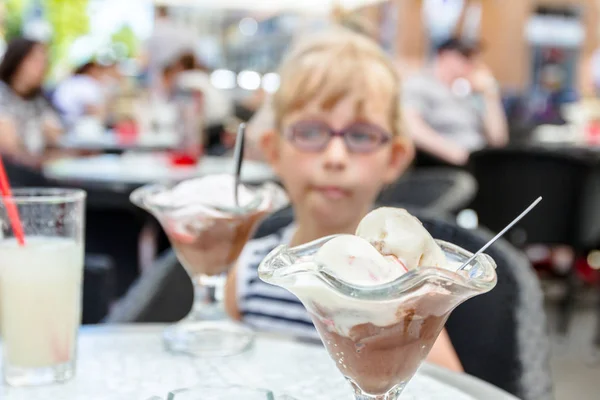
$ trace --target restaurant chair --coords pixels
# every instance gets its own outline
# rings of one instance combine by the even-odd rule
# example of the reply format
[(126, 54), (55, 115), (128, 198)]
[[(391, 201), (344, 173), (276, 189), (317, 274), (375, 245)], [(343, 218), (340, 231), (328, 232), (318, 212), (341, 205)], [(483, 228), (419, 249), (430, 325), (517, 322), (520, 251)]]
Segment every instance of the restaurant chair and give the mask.
[[(525, 255), (501, 238), (486, 251), (497, 263), (498, 285), (488, 293), (468, 300), (453, 311), (445, 327), (466, 373), (487, 381), (524, 400), (545, 400), (553, 398), (549, 362), (550, 346), (547, 330), (542, 290), (533, 269)], [(477, 251), (494, 236), (489, 231), (481, 229), (471, 230), (460, 227), (450, 220), (445, 220), (425, 211), (415, 214), (434, 238), (450, 242), (472, 252)]]
[(193, 289), (191, 281), (172, 250), (167, 250), (160, 255), (153, 265), (138, 278), (125, 295), (113, 308), (103, 322), (110, 323), (124, 323), (141, 322), (170, 323), (179, 321), (187, 315), (191, 308), (193, 300)]
[(477, 190), (477, 185), (475, 179), (468, 172), (451, 168), (424, 168), (413, 170), (403, 176), (396, 182), (384, 190), (378, 198), (377, 203), (403, 206), (409, 208), (427, 209), (442, 214), (455, 214), (468, 206), (474, 198)]
[(112, 259), (105, 255), (98, 255), (86, 254), (84, 261), (83, 298), (82, 319), (82, 324), (95, 324), (101, 321), (108, 314), (114, 295), (114, 263)]
[(48, 182), (40, 171), (24, 165), (13, 162), (7, 157), (2, 157), (2, 159), (6, 172), (8, 180), (13, 188), (22, 187), (44, 187), (48, 186)]
[[(517, 246), (522, 247), (530, 244), (565, 245), (572, 247), (579, 258), (600, 245), (600, 154), (590, 149), (580, 148), (557, 148), (525, 147), (527, 148), (486, 149), (473, 153), (470, 158), (470, 168), (477, 181), (479, 189), (472, 206), (478, 216), (479, 223), (496, 232), (500, 230), (538, 196), (543, 196), (544, 200), (506, 236)], [(565, 278), (565, 295), (559, 305), (559, 316), (557, 323), (559, 332), (566, 333), (575, 303), (576, 292), (579, 285), (574, 264)]]
[(415, 156), (413, 161), (412, 166), (417, 169), (426, 168), (445, 168), (462, 169), (462, 167), (451, 163), (437, 156), (430, 153), (419, 148), (416, 148), (415, 152)]

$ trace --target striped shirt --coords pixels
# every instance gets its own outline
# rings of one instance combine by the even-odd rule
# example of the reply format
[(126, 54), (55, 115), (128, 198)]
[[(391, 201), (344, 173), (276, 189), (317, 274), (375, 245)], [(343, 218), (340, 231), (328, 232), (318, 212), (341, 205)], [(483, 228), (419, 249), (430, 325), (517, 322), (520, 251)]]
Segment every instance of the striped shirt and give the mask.
[(237, 283), (237, 302), (244, 322), (258, 330), (281, 333), (305, 339), (319, 339), (309, 315), (302, 303), (291, 293), (285, 289), (263, 282), (258, 276), (258, 265), (269, 253), (279, 245), (289, 243), (295, 230), (294, 224), (290, 223), (261, 237), (253, 239), (248, 242), (238, 260)]

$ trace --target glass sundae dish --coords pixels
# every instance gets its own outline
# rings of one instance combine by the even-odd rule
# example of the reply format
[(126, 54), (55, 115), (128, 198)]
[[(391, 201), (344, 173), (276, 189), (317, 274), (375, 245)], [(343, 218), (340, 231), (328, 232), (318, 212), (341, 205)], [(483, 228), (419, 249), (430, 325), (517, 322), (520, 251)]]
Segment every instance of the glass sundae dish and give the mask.
[(403, 209), (380, 208), (367, 215), (361, 222), (355, 235), (334, 235), (297, 247), (280, 246), (271, 252), (259, 266), (259, 275), (262, 280), (287, 289), (299, 298), (307, 309), (324, 344), (337, 367), (352, 386), (356, 399), (396, 400), (431, 349), (452, 310), (468, 299), (491, 290), (496, 284), (495, 262), (485, 254), (476, 257), (463, 272), (457, 270), (472, 254), (455, 245), (433, 239), (418, 220)]
[(253, 330), (227, 319), (220, 299), (224, 282), (223, 276), (236, 261), (258, 223), (265, 215), (287, 203), (283, 189), (272, 183), (267, 183), (257, 188), (252, 188), (240, 185), (237, 205), (234, 199), (234, 176), (222, 174), (187, 180), (174, 185), (152, 184), (135, 190), (131, 195), (131, 202), (152, 213), (162, 225), (179, 260), (191, 278), (194, 288), (194, 301), (190, 313), (180, 322), (166, 329), (164, 336), (168, 350), (200, 356), (230, 355), (242, 351), (250, 345), (254, 337)]

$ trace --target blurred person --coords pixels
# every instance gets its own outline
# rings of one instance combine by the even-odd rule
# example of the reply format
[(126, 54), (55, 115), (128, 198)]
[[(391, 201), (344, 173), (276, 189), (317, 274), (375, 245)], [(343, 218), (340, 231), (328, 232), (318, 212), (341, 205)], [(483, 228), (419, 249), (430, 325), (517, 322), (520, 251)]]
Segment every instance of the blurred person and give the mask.
[(76, 69), (73, 76), (66, 79), (58, 85), (53, 97), (53, 103), (61, 113), (63, 119), (68, 127), (71, 128), (76, 124), (78, 120), (85, 116), (93, 116), (102, 121), (106, 118), (106, 92), (102, 81), (104, 73), (104, 68), (95, 61), (89, 61)]
[(160, 79), (156, 87), (157, 88), (156, 92), (159, 98), (165, 101), (171, 100), (175, 94), (177, 81), (179, 75), (183, 70), (179, 58), (175, 60), (167, 63), (162, 67)]
[[(301, 43), (287, 56), (280, 69), (281, 84), (272, 101), (274, 120), (273, 129), (262, 135), (261, 146), (266, 158), (287, 190), (296, 220), (260, 238), (251, 240), (246, 246), (228, 277), (225, 293), (226, 309), (231, 316), (258, 328), (313, 339), (318, 337), (307, 311), (301, 303), (284, 289), (269, 285), (256, 279), (258, 262), (279, 244), (298, 246), (331, 234), (354, 233), (359, 222), (371, 209), (380, 190), (397, 179), (412, 161), (414, 151), (411, 140), (402, 132), (399, 96), (400, 79), (393, 65), (377, 44), (365, 37), (343, 28), (322, 33)], [(463, 370), (447, 334), (443, 330), (427, 360), (454, 370)], [(343, 137), (332, 136), (334, 132), (343, 132)]]
[(59, 117), (41, 92), (48, 65), (48, 55), (46, 46), (40, 42), (24, 38), (16, 38), (10, 42), (0, 65), (0, 153), (22, 164), (37, 167), (50, 152), (46, 151), (55, 146), (63, 130)]
[(177, 77), (177, 85), (183, 85), (187, 88), (195, 90), (202, 93), (203, 101), (203, 109), (204, 125), (207, 136), (206, 148), (211, 148), (221, 145), (226, 120), (234, 114), (234, 107), (233, 102), (229, 94), (222, 90), (215, 87), (211, 82), (208, 68), (204, 64), (200, 63), (194, 54), (190, 52), (185, 52), (179, 60), (179, 64), (182, 70)]
[(562, 106), (569, 103), (575, 102), (577, 98), (575, 91), (567, 87), (565, 83), (566, 73), (565, 69), (560, 63), (552, 62), (548, 62), (540, 69), (539, 80), (534, 87), (531, 98), (529, 109), (529, 116), (534, 124), (551, 124), (556, 125), (565, 124), (566, 122), (562, 114)]
[(164, 6), (158, 6), (155, 10), (155, 17), (154, 29), (152, 34), (145, 44), (145, 50), (150, 83), (153, 88), (161, 85), (161, 79), (165, 66), (169, 65), (182, 54), (187, 51), (193, 51), (196, 46), (196, 33), (180, 26), (169, 19), (168, 7)]
[(496, 147), (506, 145), (508, 141), (507, 123), (498, 86), (489, 69), (478, 60), (479, 49), (477, 45), (471, 44), (456, 38), (450, 38), (436, 49), (436, 55), (430, 68), (408, 80), (403, 89), (403, 102), (406, 126), (417, 147), (429, 154), (453, 165), (465, 165), (470, 153), (487, 145)]
[(582, 98), (594, 98), (600, 96), (600, 47), (586, 57), (584, 61), (580, 63), (578, 76), (579, 76), (578, 88)]
[(103, 90), (107, 99), (111, 99), (118, 95), (124, 80), (124, 77), (119, 68), (119, 63), (115, 61), (112, 61), (101, 65), (102, 69), (102, 73), (100, 77), (100, 82), (103, 88)]

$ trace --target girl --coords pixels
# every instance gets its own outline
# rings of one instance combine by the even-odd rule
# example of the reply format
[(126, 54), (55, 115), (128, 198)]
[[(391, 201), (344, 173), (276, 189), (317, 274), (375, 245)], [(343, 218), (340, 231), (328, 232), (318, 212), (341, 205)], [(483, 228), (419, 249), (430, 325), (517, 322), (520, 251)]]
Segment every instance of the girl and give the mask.
[[(262, 135), (261, 146), (265, 157), (280, 178), (288, 193), (295, 217), (293, 221), (249, 242), (229, 276), (226, 291), (226, 307), (229, 314), (259, 329), (277, 331), (304, 337), (318, 337), (308, 313), (295, 297), (283, 289), (261, 282), (257, 275), (257, 264), (276, 246), (285, 242), (294, 247), (331, 234), (354, 233), (359, 222), (371, 209), (378, 194), (384, 186), (395, 181), (410, 163), (414, 153), (412, 143), (401, 131), (400, 106), (399, 102), (400, 82), (393, 66), (379, 47), (366, 37), (341, 29), (323, 33), (300, 44), (283, 62), (280, 72), (281, 85), (273, 97), (274, 130)], [(462, 367), (444, 331), (431, 353), (430, 360), (459, 371)]]

